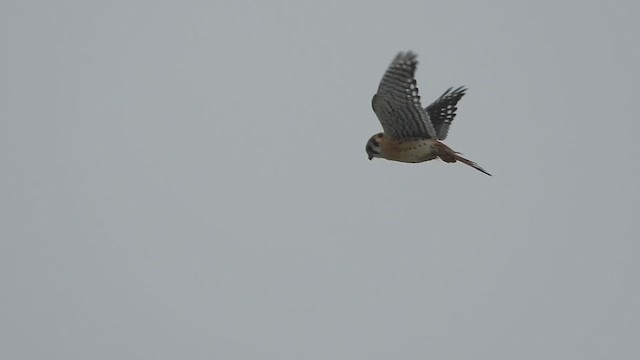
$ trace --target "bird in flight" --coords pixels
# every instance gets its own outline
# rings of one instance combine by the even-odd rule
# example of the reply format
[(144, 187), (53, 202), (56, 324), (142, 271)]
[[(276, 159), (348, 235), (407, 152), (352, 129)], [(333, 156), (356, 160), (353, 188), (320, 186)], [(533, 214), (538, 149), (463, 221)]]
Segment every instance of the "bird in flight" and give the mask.
[(367, 142), (366, 151), (370, 160), (377, 157), (400, 162), (417, 163), (439, 158), (448, 163), (453, 163), (459, 161), (491, 176), (488, 172), (474, 162), (465, 158), (440, 141), (446, 138), (451, 124), (456, 115), (456, 105), (468, 89), (461, 87), (456, 89), (450, 88), (434, 102), (425, 108), (422, 107), (416, 81), (414, 77), (417, 64), (417, 55), (409, 51), (405, 53), (401, 52), (396, 56), (385, 73), (381, 81), (377, 92), (372, 99), (372, 107), (380, 122), (384, 132), (373, 135)]

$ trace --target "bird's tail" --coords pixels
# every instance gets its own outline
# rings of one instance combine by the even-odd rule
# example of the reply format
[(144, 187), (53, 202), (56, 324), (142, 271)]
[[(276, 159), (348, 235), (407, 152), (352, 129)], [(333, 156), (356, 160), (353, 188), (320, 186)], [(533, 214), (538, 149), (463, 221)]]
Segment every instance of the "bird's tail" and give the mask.
[(443, 143), (438, 140), (434, 145), (437, 154), (439, 158), (448, 163), (453, 163), (459, 161), (467, 165), (472, 167), (481, 172), (487, 175), (493, 176), (485, 170), (476, 163), (461, 156), (461, 154), (455, 151)]

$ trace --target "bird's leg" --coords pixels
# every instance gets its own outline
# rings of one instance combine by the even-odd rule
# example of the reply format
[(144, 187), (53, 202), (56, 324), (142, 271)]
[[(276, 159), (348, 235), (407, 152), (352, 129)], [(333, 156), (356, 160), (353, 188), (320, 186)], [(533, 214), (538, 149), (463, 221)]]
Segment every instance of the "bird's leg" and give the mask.
[(465, 164), (474, 168), (479, 171), (484, 173), (490, 176), (493, 176), (486, 171), (476, 163), (461, 156), (455, 151), (440, 141), (435, 141), (432, 146), (435, 150), (438, 157), (444, 161), (448, 163), (453, 163), (459, 161)]

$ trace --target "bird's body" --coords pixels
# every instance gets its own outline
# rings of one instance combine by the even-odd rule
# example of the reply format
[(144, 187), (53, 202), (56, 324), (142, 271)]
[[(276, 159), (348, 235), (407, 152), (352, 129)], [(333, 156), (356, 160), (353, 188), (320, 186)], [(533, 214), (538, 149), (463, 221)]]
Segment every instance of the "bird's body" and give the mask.
[(380, 144), (381, 153), (385, 154), (386, 159), (395, 161), (411, 163), (417, 163), (435, 159), (437, 158), (437, 154), (434, 148), (435, 141), (432, 139), (407, 139), (400, 141), (388, 141), (383, 133), (378, 139), (378, 143)]
[(417, 63), (415, 54), (408, 52), (398, 54), (387, 70), (381, 81), (378, 91), (372, 98), (372, 107), (382, 125), (384, 133), (379, 133), (371, 137), (368, 142), (366, 148), (369, 158), (379, 157), (394, 161), (413, 163), (418, 163), (439, 158), (446, 162), (453, 162), (460, 161), (488, 175), (491, 175), (474, 162), (464, 158), (459, 154), (440, 141), (446, 138), (450, 124), (456, 115), (456, 104), (465, 93), (466, 89), (462, 87), (453, 90), (449, 89), (433, 103), (426, 108), (422, 108), (416, 82), (414, 76)]

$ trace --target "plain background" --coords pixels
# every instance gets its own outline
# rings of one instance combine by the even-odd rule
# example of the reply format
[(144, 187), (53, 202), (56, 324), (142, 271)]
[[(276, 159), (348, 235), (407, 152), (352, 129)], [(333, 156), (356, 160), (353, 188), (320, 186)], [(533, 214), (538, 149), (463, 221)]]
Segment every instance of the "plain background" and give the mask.
[[(358, 1), (9, 1), (0, 4), (0, 75), (0, 359), (640, 359), (640, 282), (638, 217), (640, 209), (639, 121), (637, 110), (640, 55), (638, 1)], [(435, 161), (417, 165), (366, 159), (366, 140), (381, 129), (369, 102), (387, 65), (400, 50), (419, 53), (418, 84), (425, 106), (450, 86), (469, 86), (446, 142), (494, 174), (491, 178), (463, 165)]]

